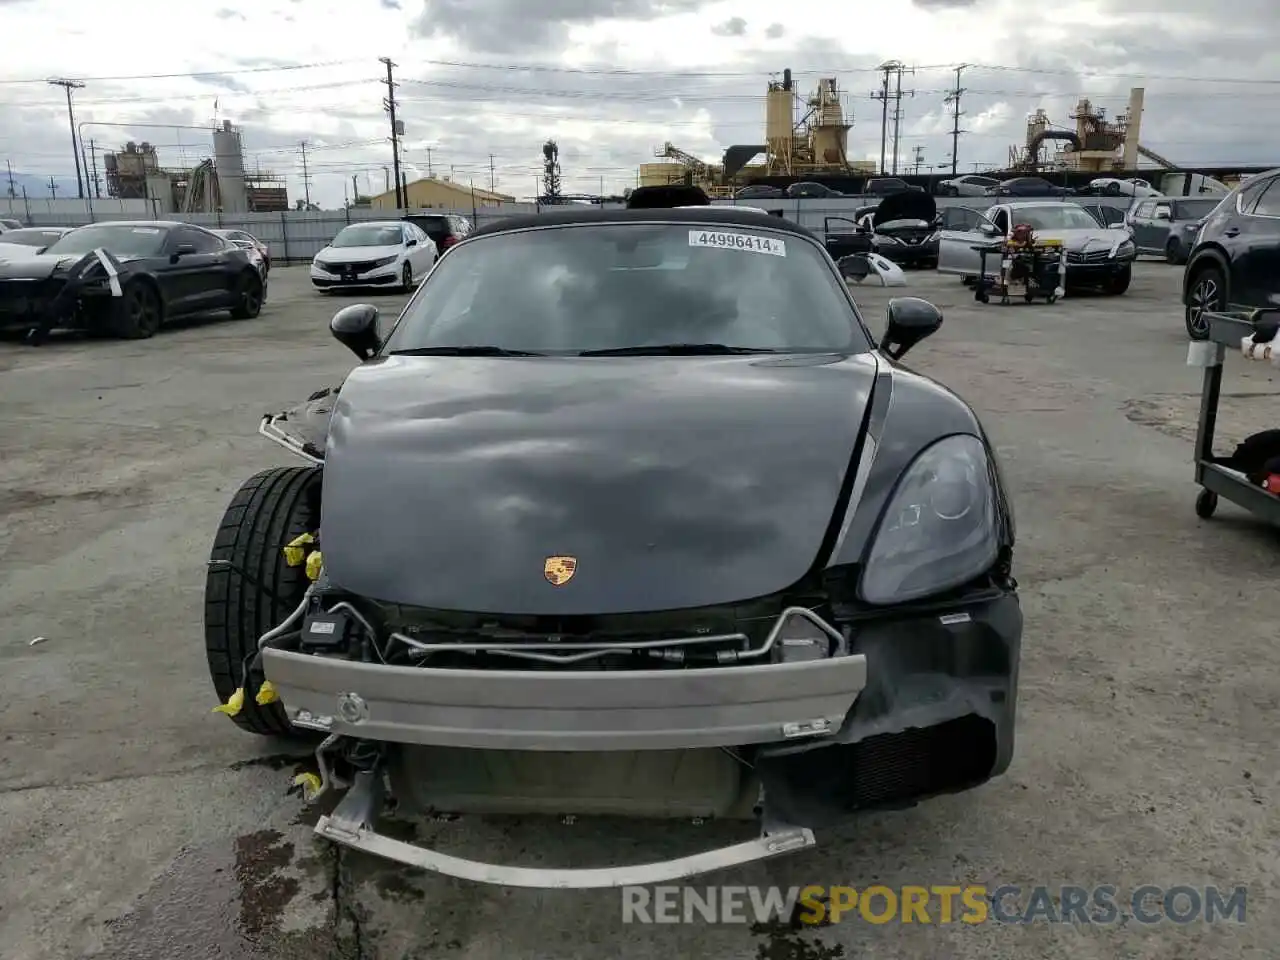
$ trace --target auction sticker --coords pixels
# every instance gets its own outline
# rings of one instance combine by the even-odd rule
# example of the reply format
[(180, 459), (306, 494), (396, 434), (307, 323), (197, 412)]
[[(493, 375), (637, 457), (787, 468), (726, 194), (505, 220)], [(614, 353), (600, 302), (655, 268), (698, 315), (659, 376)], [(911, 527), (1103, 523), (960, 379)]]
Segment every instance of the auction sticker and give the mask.
[(739, 250), (785, 257), (786, 253), (785, 241), (768, 236), (733, 232), (697, 230), (689, 230), (689, 246), (694, 247), (704, 247)]

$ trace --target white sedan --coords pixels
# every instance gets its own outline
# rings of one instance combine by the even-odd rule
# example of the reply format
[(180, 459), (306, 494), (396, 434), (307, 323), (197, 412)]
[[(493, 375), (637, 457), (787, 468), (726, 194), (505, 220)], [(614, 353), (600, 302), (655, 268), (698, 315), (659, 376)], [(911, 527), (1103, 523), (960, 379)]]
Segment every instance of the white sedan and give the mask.
[(317, 289), (325, 291), (340, 287), (347, 288), (388, 287), (405, 291), (411, 290), (430, 271), (438, 256), (437, 247), (420, 228), (409, 222), (398, 221), (371, 221), (353, 224), (342, 229), (330, 244), (320, 251), (313, 260), (310, 272), (312, 283)]

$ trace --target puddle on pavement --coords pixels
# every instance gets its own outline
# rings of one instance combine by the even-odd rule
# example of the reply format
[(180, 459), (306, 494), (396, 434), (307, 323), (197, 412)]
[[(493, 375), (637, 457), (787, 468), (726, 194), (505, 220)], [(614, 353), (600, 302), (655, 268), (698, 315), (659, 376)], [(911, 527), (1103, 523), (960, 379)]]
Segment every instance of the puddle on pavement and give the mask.
[[(323, 958), (332, 956), (335, 943), (330, 917), (333, 862), (324, 854), (295, 858), (294, 843), (277, 830), (261, 830), (227, 842), (190, 849), (180, 854), (128, 913), (108, 923), (104, 951), (94, 955), (95, 960), (172, 960), (176, 957), (226, 957), (241, 960), (280, 960), (296, 957)], [(310, 925), (290, 921), (291, 914), (314, 917)]]

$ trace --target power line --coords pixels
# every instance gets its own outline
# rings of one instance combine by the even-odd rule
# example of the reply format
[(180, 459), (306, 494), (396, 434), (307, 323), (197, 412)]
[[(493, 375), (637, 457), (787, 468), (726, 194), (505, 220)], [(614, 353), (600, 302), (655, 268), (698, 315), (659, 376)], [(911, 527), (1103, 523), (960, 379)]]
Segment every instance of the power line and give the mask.
[(402, 186), (400, 161), (399, 138), (403, 131), (403, 124), (397, 121), (395, 90), (397, 85), (394, 79), (393, 68), (396, 66), (389, 57), (384, 57), (379, 59), (386, 67), (386, 76), (387, 96), (383, 99), (384, 109), (389, 113), (390, 121), (394, 172), (396, 205), (397, 209), (405, 209), (407, 205)]
[[(83, 78), (86, 82), (95, 83), (100, 82), (177, 79), (221, 78), (225, 77), (265, 73), (295, 71), (353, 64), (365, 61), (349, 60), (294, 64), (252, 68), (241, 68), (206, 71), (152, 74), (87, 77)], [(10, 78), (0, 80), (0, 85), (16, 85), (41, 83), (46, 82), (44, 78)]]

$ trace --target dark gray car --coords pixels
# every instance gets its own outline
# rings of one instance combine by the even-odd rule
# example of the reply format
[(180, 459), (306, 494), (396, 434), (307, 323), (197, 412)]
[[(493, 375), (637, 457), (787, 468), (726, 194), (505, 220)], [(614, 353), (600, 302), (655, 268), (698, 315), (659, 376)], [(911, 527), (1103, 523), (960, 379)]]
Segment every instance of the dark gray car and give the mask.
[(1201, 223), (1221, 201), (1221, 197), (1205, 198), (1146, 198), (1135, 204), (1128, 220), (1138, 253), (1163, 255), (1171, 264), (1184, 265)]

